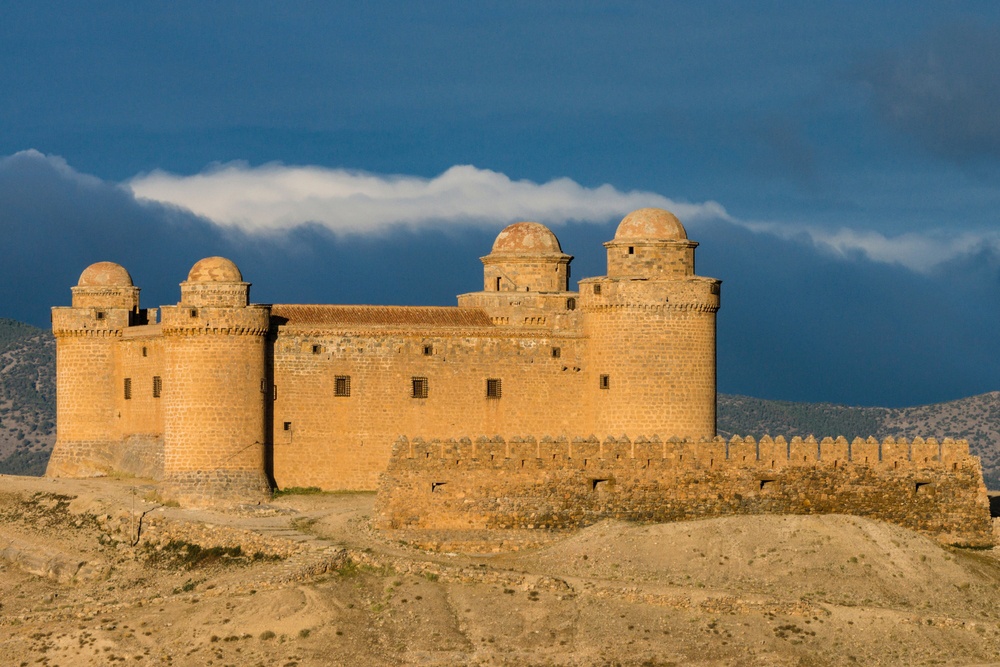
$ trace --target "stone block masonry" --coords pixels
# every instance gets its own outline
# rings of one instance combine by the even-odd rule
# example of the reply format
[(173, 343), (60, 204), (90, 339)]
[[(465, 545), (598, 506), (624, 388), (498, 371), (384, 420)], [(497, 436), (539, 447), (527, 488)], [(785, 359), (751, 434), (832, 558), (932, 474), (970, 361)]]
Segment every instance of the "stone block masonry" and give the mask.
[(933, 536), (944, 544), (985, 548), (993, 545), (989, 504), (978, 458), (969, 455), (967, 441), (908, 439), (869, 440), (778, 438), (687, 441), (624, 437), (613, 438), (486, 438), (430, 441), (401, 439), (395, 444), (387, 471), (382, 475), (376, 506), (376, 527), (412, 531), (556, 530), (580, 528), (609, 518), (648, 522), (679, 521), (740, 514), (848, 514), (886, 521)]

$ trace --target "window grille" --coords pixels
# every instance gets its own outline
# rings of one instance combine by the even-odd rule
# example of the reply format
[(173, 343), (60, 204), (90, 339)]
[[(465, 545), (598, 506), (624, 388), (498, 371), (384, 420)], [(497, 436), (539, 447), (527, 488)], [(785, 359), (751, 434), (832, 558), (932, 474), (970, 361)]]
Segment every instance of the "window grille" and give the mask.
[(606, 390), (610, 388), (610, 376), (605, 374), (600, 375), (600, 387), (602, 390)]
[(153, 376), (152, 391), (154, 398), (158, 398), (161, 396), (162, 388), (162, 381), (160, 376)]
[(131, 400), (132, 394), (132, 385), (131, 378), (124, 378), (124, 400)]
[(421, 377), (412, 377), (411, 398), (428, 398), (428, 379)]
[(350, 395), (351, 381), (350, 376), (335, 376), (335, 396), (340, 397), (349, 397)]
[(497, 399), (501, 398), (502, 387), (501, 384), (501, 379), (497, 379), (487, 379), (486, 384), (486, 397), (489, 399)]

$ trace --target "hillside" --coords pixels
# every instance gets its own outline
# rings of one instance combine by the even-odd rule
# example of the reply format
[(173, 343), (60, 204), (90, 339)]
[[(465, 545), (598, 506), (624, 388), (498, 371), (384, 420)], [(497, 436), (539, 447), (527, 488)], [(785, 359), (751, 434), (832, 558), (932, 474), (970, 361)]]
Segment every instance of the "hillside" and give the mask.
[(55, 342), (50, 332), (8, 319), (0, 319), (0, 473), (35, 475), (42, 475), (55, 439)]
[[(987, 484), (991, 489), (1000, 489), (1000, 391), (944, 403), (899, 409), (847, 406), (824, 403), (801, 403), (760, 399), (744, 396), (720, 394), (718, 398), (718, 429), (722, 436), (740, 435), (831, 436), (843, 435), (851, 440), (857, 436), (955, 437), (969, 440), (973, 453), (981, 457)], [(0, 317), (0, 473), (31, 475), (42, 475), (55, 438), (54, 340), (48, 331)]]
[(843, 515), (730, 517), (663, 524), (602, 522), (571, 534), (540, 534), (541, 547), (488, 554), (424, 552), (370, 529), (373, 493), (285, 495), (264, 506), (224, 512), (156, 506), (152, 487), (116, 479), (64, 480), (5, 477), (0, 500), (0, 665), (205, 665), (310, 667), (328, 665), (543, 666), (855, 667), (859, 665), (993, 665), (1000, 650), (996, 601), (1000, 585), (1000, 561), (994, 550), (952, 549), (894, 525)]

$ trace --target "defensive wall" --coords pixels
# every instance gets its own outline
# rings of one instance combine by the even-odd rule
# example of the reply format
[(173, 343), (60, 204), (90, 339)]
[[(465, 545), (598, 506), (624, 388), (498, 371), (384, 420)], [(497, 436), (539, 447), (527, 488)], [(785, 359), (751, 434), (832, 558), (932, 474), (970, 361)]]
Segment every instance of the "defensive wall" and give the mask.
[(933, 536), (943, 543), (980, 548), (994, 545), (989, 505), (978, 458), (970, 455), (967, 441), (924, 439), (861, 440), (769, 437), (700, 440), (612, 437), (601, 439), (531, 437), (430, 440), (399, 438), (381, 481), (375, 511), (376, 527), (412, 533), (575, 529), (609, 518), (649, 522), (675, 521), (744, 514), (847, 514), (886, 521)]

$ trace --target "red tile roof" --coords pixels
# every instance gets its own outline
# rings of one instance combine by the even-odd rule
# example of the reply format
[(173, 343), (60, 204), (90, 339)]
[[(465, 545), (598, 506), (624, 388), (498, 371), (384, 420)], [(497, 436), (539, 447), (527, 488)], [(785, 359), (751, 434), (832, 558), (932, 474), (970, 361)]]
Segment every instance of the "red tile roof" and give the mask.
[(473, 327), (494, 327), (486, 312), (476, 308), (343, 305), (311, 305), (277, 304), (272, 306), (272, 317), (285, 319), (290, 326), (321, 326), (325, 325), (360, 326)]

